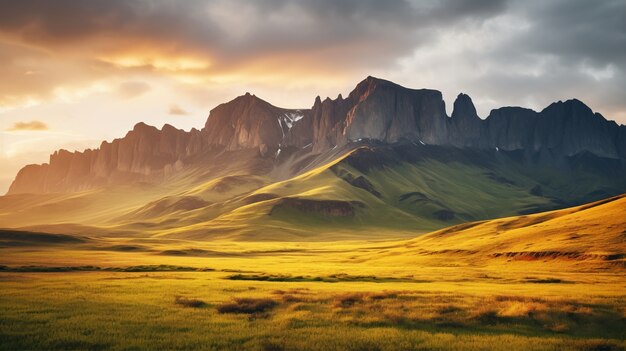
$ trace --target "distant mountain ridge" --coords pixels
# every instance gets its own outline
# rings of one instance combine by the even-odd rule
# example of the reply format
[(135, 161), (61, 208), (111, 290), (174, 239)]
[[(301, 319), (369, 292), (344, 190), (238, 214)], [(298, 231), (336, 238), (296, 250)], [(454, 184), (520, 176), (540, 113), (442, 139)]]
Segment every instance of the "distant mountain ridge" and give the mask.
[[(600, 159), (608, 159), (622, 171), (626, 166), (626, 127), (607, 120), (577, 99), (554, 103), (539, 112), (519, 107), (505, 107), (493, 110), (485, 120), (480, 119), (469, 95), (461, 94), (456, 98), (451, 117), (447, 115), (441, 92), (427, 89), (409, 89), (382, 79), (367, 76), (345, 99), (340, 95), (334, 100), (316, 98), (311, 109), (285, 109), (274, 106), (248, 93), (211, 110), (204, 128), (200, 130), (183, 131), (166, 124), (161, 130), (139, 122), (125, 137), (102, 143), (99, 149), (76, 152), (61, 150), (54, 152), (47, 164), (26, 166), (19, 171), (7, 194), (70, 192), (121, 183), (161, 179), (188, 166), (201, 167), (218, 153), (256, 150), (258, 158), (280, 164), (280, 153), (321, 154), (338, 147), (349, 149), (351, 144), (364, 140), (390, 144), (406, 141), (427, 145), (519, 152), (524, 160), (557, 166), (564, 165), (567, 158), (589, 154)], [(297, 167), (293, 169), (294, 175), (301, 169)]]

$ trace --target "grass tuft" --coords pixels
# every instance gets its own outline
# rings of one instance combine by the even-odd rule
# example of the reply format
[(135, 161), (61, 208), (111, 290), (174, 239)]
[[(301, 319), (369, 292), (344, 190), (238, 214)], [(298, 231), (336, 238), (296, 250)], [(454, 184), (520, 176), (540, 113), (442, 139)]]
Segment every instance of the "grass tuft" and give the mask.
[(334, 306), (337, 307), (345, 308), (354, 306), (355, 304), (363, 302), (365, 295), (360, 293), (348, 293), (350, 294), (339, 295), (335, 297), (334, 302)]
[(176, 296), (175, 299), (175, 304), (190, 308), (201, 308), (206, 306), (207, 305), (204, 301), (197, 299), (193, 299), (180, 296)]
[(221, 304), (217, 307), (217, 311), (222, 314), (228, 313), (241, 314), (251, 314), (262, 313), (272, 309), (279, 304), (274, 300), (269, 298), (234, 298), (233, 301)]

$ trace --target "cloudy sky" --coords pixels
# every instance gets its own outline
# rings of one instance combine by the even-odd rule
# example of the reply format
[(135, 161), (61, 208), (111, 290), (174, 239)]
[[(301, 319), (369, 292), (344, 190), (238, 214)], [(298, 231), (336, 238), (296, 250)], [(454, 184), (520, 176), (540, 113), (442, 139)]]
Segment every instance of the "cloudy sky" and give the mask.
[(506, 105), (520, 105), (540, 110), (551, 102), (576, 97), (607, 118), (626, 125), (626, 1), (551, 0), (519, 1), (492, 0), (424, 1), (334, 0), (199, 0), (177, 1), (118, 0), (0, 1), (0, 193), (4, 193), (17, 170), (24, 164), (46, 162), (50, 152), (57, 148), (78, 149), (98, 146), (101, 140), (121, 137), (139, 120), (160, 127), (166, 122), (183, 129), (202, 126), (210, 109), (248, 91), (280, 107), (311, 107), (316, 95), (336, 97), (340, 92), (345, 95), (368, 74), (388, 79), (408, 87), (441, 89), (449, 110), (456, 95), (463, 91), (472, 97), (482, 118), (486, 117), (491, 109)]

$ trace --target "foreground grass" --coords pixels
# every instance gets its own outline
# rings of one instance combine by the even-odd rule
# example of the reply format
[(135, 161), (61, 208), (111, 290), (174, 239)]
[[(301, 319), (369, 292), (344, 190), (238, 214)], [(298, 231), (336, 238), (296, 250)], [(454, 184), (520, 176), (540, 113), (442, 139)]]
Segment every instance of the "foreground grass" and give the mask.
[(189, 272), (167, 271), (139, 272), (78, 271), (65, 273), (4, 272), (0, 277), (0, 349), (110, 349), (119, 350), (148, 349), (169, 349), (336, 350), (488, 350), (620, 350), (625, 348), (626, 300), (622, 290), (601, 291), (592, 284), (577, 282), (569, 284), (547, 283), (495, 283), (486, 279), (460, 282), (344, 281), (327, 282), (314, 280), (288, 281), (231, 280), (226, 272)]

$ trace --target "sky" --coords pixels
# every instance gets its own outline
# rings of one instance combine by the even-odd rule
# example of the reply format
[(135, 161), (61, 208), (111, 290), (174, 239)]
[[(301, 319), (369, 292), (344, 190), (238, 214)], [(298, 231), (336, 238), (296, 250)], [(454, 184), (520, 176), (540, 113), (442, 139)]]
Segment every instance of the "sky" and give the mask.
[(19, 169), (26, 164), (47, 162), (49, 154), (60, 148), (75, 150), (98, 147), (102, 141), (122, 137), (140, 120), (160, 128), (165, 122), (186, 130), (202, 127), (211, 109), (249, 91), (277, 106), (289, 108), (310, 108), (316, 97), (347, 95), (359, 81), (370, 75), (390, 80), (407, 87), (442, 90), (449, 115), (454, 98), (461, 92), (471, 95), (480, 116), (485, 118), (494, 107), (522, 106), (540, 110), (555, 101), (578, 98), (607, 118), (626, 125), (626, 0), (548, 0), (511, 1), (501, 0), (406, 0), (390, 1), (368, 0), (197, 0), (175, 1), (119, 0), (0, 1), (0, 194), (5, 192)]

